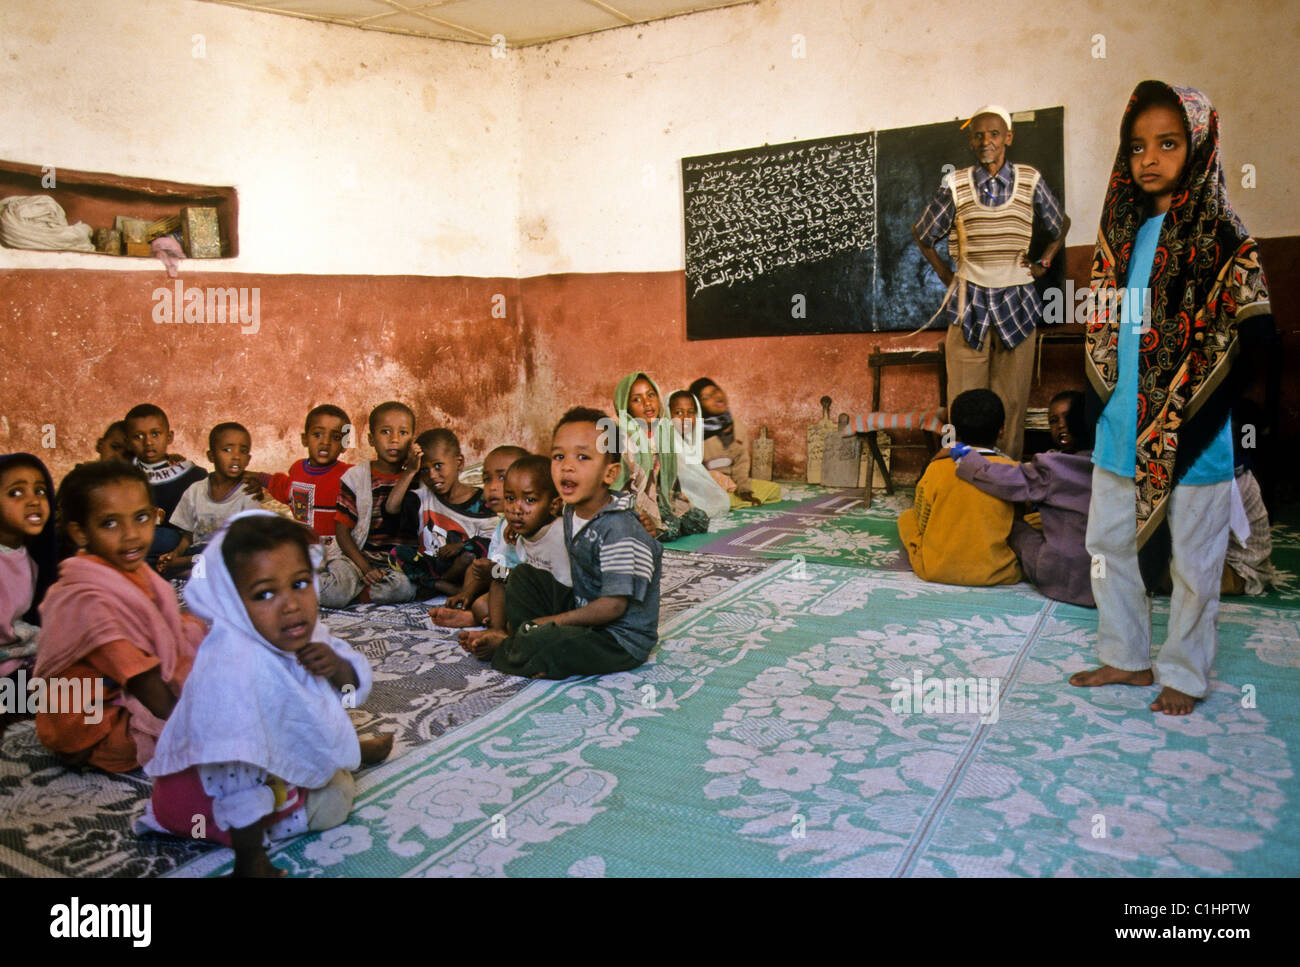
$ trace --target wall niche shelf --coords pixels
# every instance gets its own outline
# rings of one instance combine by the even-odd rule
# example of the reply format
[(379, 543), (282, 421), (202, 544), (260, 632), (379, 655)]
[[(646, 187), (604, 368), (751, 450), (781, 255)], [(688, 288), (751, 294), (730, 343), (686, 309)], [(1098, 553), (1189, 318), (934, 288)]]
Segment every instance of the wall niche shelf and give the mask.
[[(238, 194), (234, 187), (212, 186), (123, 176), (109, 173), (89, 172), (63, 168), (53, 169), (55, 187), (47, 189), (41, 185), (48, 172), (42, 166), (0, 160), (0, 199), (17, 195), (49, 195), (65, 210), (68, 223), (84, 222), (94, 229), (113, 228), (116, 215), (123, 215), (151, 221), (179, 213), (182, 207), (193, 206), (211, 207), (217, 210), (223, 260), (238, 257)], [(66, 252), (11, 248), (0, 243), (0, 254), (23, 252), (57, 255), (95, 256), (97, 261), (142, 262), (142, 258), (108, 253)], [(195, 260), (212, 263), (216, 259)]]

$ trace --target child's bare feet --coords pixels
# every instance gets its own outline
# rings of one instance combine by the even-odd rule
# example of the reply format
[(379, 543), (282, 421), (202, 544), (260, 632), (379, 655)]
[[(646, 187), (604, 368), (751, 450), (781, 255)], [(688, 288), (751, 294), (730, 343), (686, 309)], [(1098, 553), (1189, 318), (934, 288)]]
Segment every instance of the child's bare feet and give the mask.
[(485, 661), (490, 661), (495, 651), (507, 636), (504, 631), (493, 629), (488, 629), (477, 640), (473, 648), (473, 653), (476, 658)]
[(470, 610), (459, 609), (442, 606), (428, 609), (428, 613), (435, 625), (446, 627), (468, 628), (480, 624)]
[(391, 752), (394, 740), (394, 733), (388, 733), (359, 739), (361, 754), (361, 761), (363, 765), (375, 764), (384, 761)]
[(1092, 687), (1113, 684), (1120, 684), (1136, 686), (1151, 686), (1154, 681), (1152, 670), (1127, 671), (1104, 665), (1096, 669), (1076, 673), (1069, 678), (1069, 684), (1078, 687)]
[(1157, 698), (1150, 706), (1151, 711), (1163, 712), (1168, 715), (1186, 715), (1193, 711), (1195, 706), (1199, 699), (1165, 685)]
[(485, 629), (461, 632), (458, 638), (459, 643), (464, 650), (472, 654), (477, 658), (484, 661), (490, 660), (498, 646), (504, 641), (507, 636), (504, 631), (496, 629)]

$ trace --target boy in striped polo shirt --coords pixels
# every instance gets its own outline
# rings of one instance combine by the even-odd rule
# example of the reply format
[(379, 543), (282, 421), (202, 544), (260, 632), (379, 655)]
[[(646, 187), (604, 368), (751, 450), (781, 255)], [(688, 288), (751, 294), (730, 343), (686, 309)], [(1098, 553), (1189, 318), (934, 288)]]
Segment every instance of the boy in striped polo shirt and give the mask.
[(500, 636), (491, 657), (495, 670), (526, 677), (556, 679), (629, 670), (644, 663), (657, 642), (662, 549), (637, 520), (632, 494), (612, 494), (609, 488), (620, 471), (620, 452), (617, 424), (597, 409), (575, 408), (566, 412), (554, 429), (551, 456), (551, 474), (564, 504), (563, 521), (565, 542), (570, 558), (573, 588), (562, 585), (548, 571), (522, 563), (511, 572), (506, 585), (506, 633), (486, 631), (478, 636), (484, 645), (488, 636)]

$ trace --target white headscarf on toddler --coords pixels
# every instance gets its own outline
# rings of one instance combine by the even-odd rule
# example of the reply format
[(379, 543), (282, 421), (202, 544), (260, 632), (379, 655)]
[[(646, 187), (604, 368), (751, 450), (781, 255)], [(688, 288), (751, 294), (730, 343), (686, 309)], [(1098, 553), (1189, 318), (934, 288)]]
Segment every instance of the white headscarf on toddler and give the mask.
[(326, 785), (338, 769), (355, 770), (361, 764), (357, 734), (344, 706), (356, 707), (366, 700), (373, 680), (368, 661), (331, 633), (319, 617), (310, 640), (324, 642), (353, 666), (359, 684), (354, 693), (342, 696), (329, 681), (307, 671), (293, 654), (279, 650), (255, 630), (223, 559), (222, 548), (230, 523), (247, 517), (275, 515), (255, 510), (234, 515), (206, 546), (183, 593), (190, 611), (211, 624), (177, 705), (167, 721), (146, 771), (152, 776), (171, 775), (194, 765), (239, 762), (257, 766), (292, 784), (311, 790)]

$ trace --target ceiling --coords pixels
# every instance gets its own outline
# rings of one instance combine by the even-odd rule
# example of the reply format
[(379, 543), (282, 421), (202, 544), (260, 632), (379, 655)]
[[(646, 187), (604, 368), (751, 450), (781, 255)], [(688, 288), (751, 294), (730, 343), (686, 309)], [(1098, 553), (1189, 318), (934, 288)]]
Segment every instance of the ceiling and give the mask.
[(565, 38), (717, 8), (756, 2), (752, 0), (559, 0), (205, 0), (248, 10), (289, 16), (363, 29), (483, 45), (499, 44), (501, 36), (508, 47), (531, 46)]

